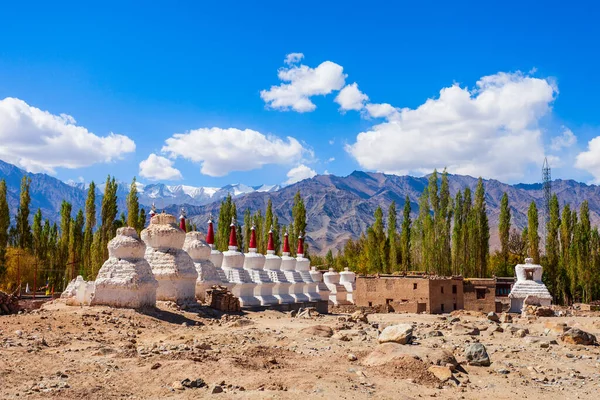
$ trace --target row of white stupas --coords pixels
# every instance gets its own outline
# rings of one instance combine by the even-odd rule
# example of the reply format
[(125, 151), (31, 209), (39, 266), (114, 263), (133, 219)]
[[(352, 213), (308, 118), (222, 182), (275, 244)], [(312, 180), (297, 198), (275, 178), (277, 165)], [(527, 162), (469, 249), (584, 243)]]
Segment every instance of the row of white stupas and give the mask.
[(298, 254), (296, 258), (291, 257), (287, 232), (284, 237), (282, 257), (276, 256), (272, 229), (269, 234), (266, 256), (257, 252), (255, 228), (252, 227), (248, 253), (238, 252), (235, 222), (230, 225), (229, 249), (223, 253), (214, 248), (214, 225), (210, 219), (205, 242), (203, 233), (194, 231), (186, 234), (185, 216), (182, 209), (179, 227), (174, 216), (164, 213), (156, 214), (153, 209), (150, 213), (150, 225), (141, 231), (141, 241), (134, 228), (126, 227), (117, 230), (117, 236), (108, 243), (109, 258), (102, 266), (95, 281), (86, 283), (81, 276), (70, 282), (62, 297), (72, 304), (104, 305), (136, 308), (155, 305), (156, 301), (173, 301), (182, 304), (205, 300), (205, 291), (215, 285), (227, 286), (239, 299), (242, 307), (273, 306), (281, 304), (308, 303), (324, 300), (336, 305), (353, 303), (352, 293), (355, 287), (355, 274), (347, 269), (339, 274), (332, 269), (323, 274), (314, 267), (310, 268), (310, 261), (303, 255), (304, 241), (302, 235), (298, 239)]

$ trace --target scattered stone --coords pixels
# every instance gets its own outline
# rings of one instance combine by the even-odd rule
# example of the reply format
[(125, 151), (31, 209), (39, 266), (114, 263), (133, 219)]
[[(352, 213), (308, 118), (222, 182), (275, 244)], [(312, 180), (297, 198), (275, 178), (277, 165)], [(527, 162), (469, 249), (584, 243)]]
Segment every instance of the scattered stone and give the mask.
[(155, 370), (161, 367), (162, 365), (160, 363), (156, 363), (151, 366), (151, 370)]
[(500, 374), (506, 375), (510, 373), (511, 372), (507, 369), (502, 368), (497, 370), (497, 372)]
[(412, 335), (413, 329), (411, 325), (407, 324), (400, 324), (386, 327), (381, 333), (378, 338), (378, 343), (386, 343), (391, 342), (400, 344), (404, 345), (410, 343), (412, 340)]
[(443, 383), (453, 379), (453, 374), (450, 368), (449, 368), (445, 366), (432, 366), (428, 368), (428, 371), (432, 373), (435, 377)]
[(577, 328), (571, 328), (562, 335), (561, 338), (562, 341), (569, 344), (580, 345), (592, 345), (596, 344), (596, 338), (595, 336)]
[(487, 319), (494, 322), (499, 322), (500, 320), (499, 316), (494, 312), (491, 312), (487, 315)]
[(224, 391), (221, 385), (215, 385), (211, 391), (212, 394), (216, 394), (221, 393)]
[(347, 357), (349, 361), (356, 361), (358, 359), (356, 355), (350, 353)]
[(425, 337), (429, 338), (432, 337), (439, 337), (443, 336), (443, 333), (441, 331), (437, 330), (432, 330), (434, 331), (430, 331), (425, 334)]
[(477, 327), (465, 325), (457, 323), (453, 325), (452, 329), (452, 333), (455, 335), (470, 335), (472, 336), (479, 335), (480, 331)]
[(480, 343), (474, 343), (470, 345), (465, 349), (465, 356), (469, 364), (475, 366), (488, 366), (491, 364), (489, 356), (486, 349), (484, 345)]
[(185, 388), (181, 382), (182, 381), (176, 381), (172, 383), (172, 388), (176, 390), (184, 390)]

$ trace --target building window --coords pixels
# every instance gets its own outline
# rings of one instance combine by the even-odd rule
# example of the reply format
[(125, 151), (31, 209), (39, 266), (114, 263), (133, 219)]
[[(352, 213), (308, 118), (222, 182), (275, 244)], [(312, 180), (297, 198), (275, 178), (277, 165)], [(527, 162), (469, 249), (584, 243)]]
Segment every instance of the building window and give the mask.
[(368, 306), (371, 307), (372, 307), (372, 302), (368, 302)]
[(479, 299), (485, 299), (485, 289), (476, 289), (476, 298)]
[(416, 290), (417, 288), (417, 283), (413, 283), (413, 290)]
[(441, 291), (442, 295), (444, 292), (444, 288), (445, 287), (441, 286)]
[(453, 294), (457, 294), (457, 285), (452, 285), (452, 292)]
[(441, 304), (441, 312), (444, 313), (445, 312), (444, 308), (444, 304)]
[(455, 303), (453, 303), (453, 309), (456, 310), (457, 310), (457, 304)]
[(386, 305), (391, 305), (389, 304), (393, 302), (393, 299), (386, 299)]

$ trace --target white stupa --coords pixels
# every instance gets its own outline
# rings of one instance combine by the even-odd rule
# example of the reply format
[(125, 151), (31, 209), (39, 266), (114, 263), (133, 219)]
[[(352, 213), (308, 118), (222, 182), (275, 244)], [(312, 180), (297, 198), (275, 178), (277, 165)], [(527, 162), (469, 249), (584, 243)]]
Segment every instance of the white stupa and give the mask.
[(340, 284), (340, 274), (336, 272), (333, 268), (329, 268), (328, 272), (324, 273), (323, 276), (324, 284), (326, 285), (330, 292), (328, 300), (332, 304), (336, 305), (351, 304), (347, 299), (347, 293), (346, 289), (344, 285)]
[(261, 306), (260, 300), (253, 295), (257, 284), (253, 282), (248, 272), (244, 267), (244, 254), (238, 251), (237, 242), (237, 238), (235, 221), (232, 217), (232, 221), (230, 228), (229, 250), (223, 253), (223, 260), (222, 267), (227, 277), (228, 282), (233, 284), (231, 290), (234, 295), (239, 298), (241, 307)]
[(289, 294), (291, 283), (286, 278), (285, 274), (281, 269), (282, 259), (275, 254), (275, 250), (272, 227), (269, 234), (264, 270), (269, 274), (270, 279), (274, 282), (273, 293), (279, 304), (287, 304), (294, 303), (295, 299)]
[(118, 228), (116, 236), (108, 244), (109, 257), (99, 271), (95, 283), (95, 292), (91, 302), (92, 305), (106, 305), (114, 307), (139, 308), (146, 306), (154, 306), (156, 302), (156, 295), (158, 283), (153, 274), (150, 265), (144, 258), (146, 246), (140, 239), (134, 227)]
[(340, 279), (339, 283), (345, 287), (347, 294), (346, 298), (348, 302), (354, 304), (353, 295), (355, 288), (356, 274), (350, 270), (346, 267), (343, 272), (340, 273)]
[(312, 279), (317, 285), (317, 291), (319, 295), (321, 300), (329, 301), (330, 291), (327, 286), (324, 282), (324, 277), (322, 273), (313, 265), (310, 270), (310, 274)]
[(206, 290), (211, 288), (214, 285), (223, 285), (217, 269), (210, 260), (211, 249), (206, 243), (204, 239), (204, 235), (200, 232), (197, 231), (187, 232), (183, 248), (190, 256), (194, 262), (195, 268), (198, 273), (198, 277), (195, 290), (196, 298), (203, 302), (205, 299)]
[(538, 304), (542, 306), (550, 306), (552, 301), (552, 297), (545, 285), (542, 281), (543, 267), (540, 265), (533, 264), (533, 258), (525, 258), (525, 264), (520, 264), (515, 266), (516, 281), (510, 292), (509, 296), (511, 303), (510, 312), (521, 312), (523, 308), (524, 304)]
[(248, 253), (245, 253), (244, 262), (244, 267), (248, 272), (252, 281), (257, 284), (254, 293), (255, 297), (260, 300), (261, 305), (271, 305), (279, 303), (278, 299), (273, 295), (273, 288), (275, 284), (270, 278), (268, 272), (264, 270), (264, 266), (266, 260), (264, 255), (257, 252), (257, 243), (255, 226), (251, 226), (251, 234), (249, 242), (249, 249)]
[(317, 287), (318, 286), (316, 282), (314, 282), (310, 273), (310, 260), (304, 257), (304, 238), (301, 233), (298, 239), (298, 244), (296, 261), (296, 270), (301, 276), (304, 283), (304, 292), (308, 297), (310, 302), (321, 300)]
[(163, 213), (152, 216), (149, 226), (141, 232), (141, 237), (146, 245), (145, 259), (147, 260), (158, 283), (158, 287), (156, 295), (157, 300), (168, 301), (173, 301), (180, 303), (195, 302), (195, 288), (198, 275), (192, 259), (182, 248), (185, 240), (185, 232), (177, 226), (175, 216)]
[(302, 303), (310, 301), (308, 295), (304, 293), (304, 287), (305, 285), (301, 275), (296, 270), (297, 259), (290, 256), (290, 249), (287, 231), (284, 235), (284, 241), (281, 262), (281, 269), (285, 276), (288, 282), (290, 282), (289, 293), (294, 299), (296, 303)]
[(211, 215), (209, 218), (207, 231), (206, 242), (211, 250), (210, 254), (209, 259), (215, 267), (220, 279), (224, 283), (222, 284), (230, 288), (233, 286), (228, 281), (225, 273), (222, 268), (223, 256), (222, 252), (215, 248), (214, 241), (214, 229)]

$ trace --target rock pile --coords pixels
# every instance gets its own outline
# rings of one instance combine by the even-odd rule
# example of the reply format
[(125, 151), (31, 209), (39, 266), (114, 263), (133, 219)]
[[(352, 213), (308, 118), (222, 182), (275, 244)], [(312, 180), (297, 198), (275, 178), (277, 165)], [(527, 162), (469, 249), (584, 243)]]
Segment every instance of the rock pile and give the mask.
[(0, 315), (5, 315), (17, 313), (19, 308), (18, 305), (18, 301), (16, 296), (7, 294), (7, 293), (0, 291)]
[(230, 292), (227, 287), (223, 286), (219, 286), (215, 285), (210, 289), (206, 290), (205, 299), (207, 304), (212, 308), (225, 312), (239, 312), (241, 308), (240, 309), (240, 304), (239, 299)]

